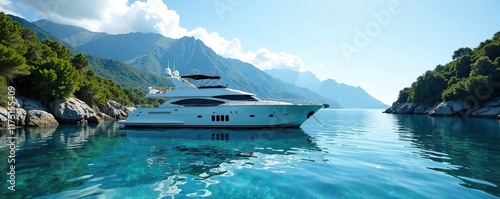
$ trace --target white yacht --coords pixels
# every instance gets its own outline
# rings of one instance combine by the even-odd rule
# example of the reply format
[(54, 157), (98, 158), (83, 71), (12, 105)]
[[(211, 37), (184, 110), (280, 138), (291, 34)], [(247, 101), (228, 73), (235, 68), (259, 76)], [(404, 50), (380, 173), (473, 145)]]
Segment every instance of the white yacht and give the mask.
[(130, 114), (126, 120), (121, 120), (118, 122), (126, 127), (199, 127), (232, 128), (255, 128), (278, 127), (298, 127), (320, 109), (323, 105), (321, 100), (314, 101), (306, 100), (308, 101), (261, 100), (256, 97), (255, 94), (229, 88), (220, 81), (220, 76), (213, 76), (200, 74), (196, 75), (188, 75), (180, 76), (178, 71), (173, 72), (167, 66), (165, 73), (174, 86), (172, 87), (149, 87), (149, 91), (146, 97), (151, 98), (156, 98), (165, 100), (165, 102), (158, 107), (143, 107), (137, 108)]

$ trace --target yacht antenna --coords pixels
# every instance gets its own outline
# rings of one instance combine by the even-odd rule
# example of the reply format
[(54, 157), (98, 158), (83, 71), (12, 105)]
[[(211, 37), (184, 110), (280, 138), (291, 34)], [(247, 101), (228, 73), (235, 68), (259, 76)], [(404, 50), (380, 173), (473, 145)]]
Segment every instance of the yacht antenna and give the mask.
[(170, 77), (172, 76), (172, 72), (169, 66), (169, 59), (166, 67), (164, 70), (164, 71), (165, 74), (163, 74), (167, 76)]

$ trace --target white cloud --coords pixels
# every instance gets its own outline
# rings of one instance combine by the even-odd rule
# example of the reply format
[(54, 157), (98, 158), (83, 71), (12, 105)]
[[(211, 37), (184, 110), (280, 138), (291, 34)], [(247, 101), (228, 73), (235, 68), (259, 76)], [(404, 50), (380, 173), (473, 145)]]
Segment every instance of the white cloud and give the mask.
[(9, 14), (17, 16), (21, 16), (20, 14), (14, 11), (15, 9), (11, 0), (4, 0), (0, 1), (0, 11), (6, 13), (4, 14)]
[(242, 60), (247, 61), (257, 66), (262, 69), (281, 68), (286, 68), (295, 70), (300, 71), (304, 71), (304, 66), (302, 61), (299, 56), (293, 55), (288, 54), (284, 52), (273, 52), (265, 48), (261, 48), (255, 52), (247, 52)]
[[(252, 64), (262, 69), (279, 68), (287, 68), (302, 71), (304, 67), (300, 57), (283, 52), (273, 52), (264, 48), (260, 49), (255, 52), (242, 52), (242, 44), (238, 38), (226, 39), (216, 32), (210, 32), (204, 28), (200, 27), (189, 31), (179, 25), (180, 17), (175, 10), (169, 10), (166, 4), (160, 0), (136, 1), (129, 5), (128, 0), (92, 0), (80, 1), (58, 0), (40, 0), (36, 1), (28, 0), (19, 0), (19, 4), (24, 7), (33, 8), (41, 17), (55, 22), (83, 27), (92, 31), (105, 32), (115, 34), (134, 32), (152, 32), (162, 34), (167, 37), (178, 38), (185, 36), (192, 36), (203, 41), (208, 46), (221, 56), (238, 59)], [(4, 4), (11, 5), (10, 0), (5, 3), (0, 3), (0, 7)]]

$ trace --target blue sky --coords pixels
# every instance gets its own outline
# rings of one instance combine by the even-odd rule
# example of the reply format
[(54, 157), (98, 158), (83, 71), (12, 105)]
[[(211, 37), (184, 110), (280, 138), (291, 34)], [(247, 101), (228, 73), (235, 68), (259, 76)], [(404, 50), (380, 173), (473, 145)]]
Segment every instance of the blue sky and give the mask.
[(311, 71), (322, 80), (331, 78), (341, 83), (362, 87), (371, 95), (387, 104), (396, 100), (399, 90), (410, 85), (418, 76), (440, 64), (450, 62), (453, 51), (461, 47), (474, 47), (500, 30), (500, 1), (492, 0), (469, 1), (397, 0), (352, 1), (342, 0), (317, 0), (313, 1), (283, 0), (264, 1), (222, 0), (199, 1), (189, 0), (149, 0), (145, 1), (117, 0), (98, 0), (78, 1), (44, 0), (34, 2), (29, 0), (7, 0), (0, 3), (0, 9), (8, 13), (19, 15), (30, 21), (46, 18), (53, 21), (85, 27), (90, 30), (115, 34), (131, 32), (158, 32), (170, 37), (194, 36), (204, 42), (222, 56), (240, 59), (253, 64), (262, 69), (277, 68), (287, 68), (303, 71)]

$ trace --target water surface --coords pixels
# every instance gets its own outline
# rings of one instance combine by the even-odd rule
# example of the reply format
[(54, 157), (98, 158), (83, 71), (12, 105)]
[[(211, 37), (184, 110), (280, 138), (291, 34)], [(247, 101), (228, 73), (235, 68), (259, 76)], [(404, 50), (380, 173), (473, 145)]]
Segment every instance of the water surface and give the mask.
[[(500, 124), (498, 120), (470, 118), (436, 118), (420, 115), (398, 115), (384, 114), (379, 110), (341, 110), (329, 109), (318, 112), (315, 116), (324, 126), (312, 118), (297, 129), (261, 129), (257, 130), (197, 129), (122, 129), (114, 122), (85, 126), (71, 125), (43, 128), (16, 128), (15, 176), (16, 180), (15, 192), (8, 189), (8, 175), (2, 175), (1, 195), (11, 198), (237, 198), (500, 198)], [(4, 173), (9, 172), (9, 142), (7, 132), (2, 130), (0, 147), (1, 167)]]

